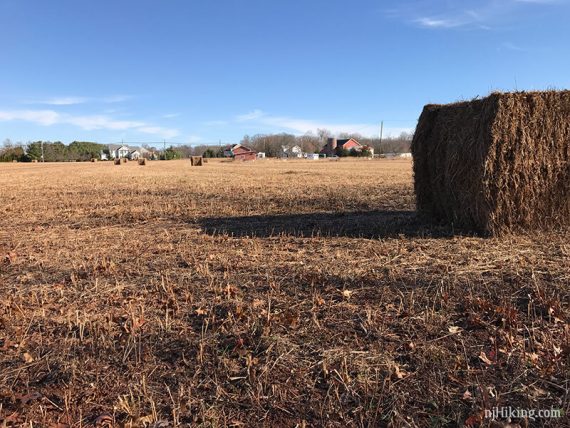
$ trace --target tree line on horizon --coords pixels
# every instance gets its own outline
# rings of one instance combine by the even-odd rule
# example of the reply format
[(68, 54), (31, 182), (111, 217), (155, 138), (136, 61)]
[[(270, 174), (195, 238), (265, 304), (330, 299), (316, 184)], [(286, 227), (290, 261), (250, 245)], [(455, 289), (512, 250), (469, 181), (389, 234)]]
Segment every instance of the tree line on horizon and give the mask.
[[(92, 159), (101, 159), (103, 154), (110, 158), (110, 154), (108, 145), (92, 142), (75, 141), (67, 145), (59, 141), (37, 141), (25, 143), (13, 143), (7, 138), (0, 147), (0, 162), (29, 162), (42, 160), (42, 145), (43, 147), (43, 160), (46, 162), (90, 161)], [(159, 159), (166, 160), (178, 159), (183, 157), (183, 153), (171, 146), (162, 151), (146, 146), (152, 153), (160, 153)]]
[[(0, 162), (10, 162), (14, 161), (23, 162), (40, 161), (42, 157), (42, 144), (43, 146), (43, 160), (47, 162), (86, 161), (93, 159), (101, 159), (101, 154), (109, 155), (109, 150), (107, 145), (91, 142), (75, 141), (67, 145), (59, 141), (37, 141), (25, 143), (14, 143), (7, 138), (0, 147)], [(327, 130), (318, 130), (318, 134), (309, 133), (299, 136), (288, 133), (245, 135), (239, 143), (258, 152), (264, 152), (267, 157), (279, 157), (283, 146), (288, 147), (299, 146), (305, 153), (318, 153), (333, 134)], [(409, 152), (413, 134), (405, 132), (396, 137), (376, 138), (365, 137), (359, 134), (342, 133), (335, 136), (339, 139), (353, 138), (362, 144), (373, 148), (375, 154)], [(223, 157), (226, 145), (218, 144), (188, 145), (171, 145), (163, 151), (153, 147), (142, 145), (147, 149), (160, 154), (159, 158), (167, 160), (186, 158), (193, 156), (202, 156), (210, 158)]]
[(67, 145), (59, 141), (51, 142), (47, 141), (43, 142), (41, 141), (29, 142), (25, 144), (21, 143), (13, 143), (7, 138), (0, 148), (0, 162), (10, 162), (15, 161), (24, 162), (39, 161), (42, 157), (42, 144), (43, 150), (44, 160), (48, 162), (81, 161), (87, 161), (93, 158), (99, 159), (101, 155), (101, 151), (107, 148), (107, 146), (92, 142), (87, 142), (75, 141)]
[[(300, 136), (286, 133), (270, 134), (258, 134), (251, 136), (245, 135), (239, 143), (258, 152), (264, 152), (267, 157), (279, 157), (283, 146), (288, 147), (299, 146), (306, 153), (318, 153), (324, 146), (329, 138), (334, 136), (331, 131), (319, 129), (317, 134), (308, 133)], [(356, 133), (341, 133), (335, 136), (339, 139), (344, 139), (353, 138), (363, 145), (368, 146), (373, 148), (375, 154), (395, 153), (402, 153), (409, 152), (413, 134), (404, 132), (399, 135), (400, 136), (380, 138), (365, 137)], [(205, 145), (185, 146), (180, 146), (176, 148), (184, 153), (184, 157), (192, 156), (217, 157), (223, 157), (224, 146), (220, 144), (216, 145)]]

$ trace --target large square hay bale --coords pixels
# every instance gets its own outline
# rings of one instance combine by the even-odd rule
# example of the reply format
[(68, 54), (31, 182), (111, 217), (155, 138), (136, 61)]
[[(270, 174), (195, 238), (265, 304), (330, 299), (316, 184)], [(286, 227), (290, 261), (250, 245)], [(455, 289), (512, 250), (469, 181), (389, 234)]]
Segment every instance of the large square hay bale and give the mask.
[(570, 91), (550, 91), (542, 92), (494, 93), (483, 99), (447, 105), (429, 105), (425, 107), (420, 118), (412, 144), (415, 187), (418, 211), (429, 218), (446, 222), (487, 234), (497, 234), (511, 230), (551, 228), (570, 224)]
[(203, 166), (203, 157), (201, 156), (191, 156), (190, 161), (191, 159), (191, 166)]

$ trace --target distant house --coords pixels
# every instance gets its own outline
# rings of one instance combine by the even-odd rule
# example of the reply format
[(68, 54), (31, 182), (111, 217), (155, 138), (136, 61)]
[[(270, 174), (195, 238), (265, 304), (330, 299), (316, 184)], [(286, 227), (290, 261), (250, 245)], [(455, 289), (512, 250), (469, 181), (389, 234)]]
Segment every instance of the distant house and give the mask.
[(310, 160), (318, 160), (319, 158), (319, 154), (317, 153), (307, 153), (306, 156), (307, 159)]
[[(130, 146), (122, 144), (109, 144), (108, 147), (109, 155), (109, 159), (124, 158), (134, 160), (141, 158), (154, 158), (154, 153), (143, 147), (134, 146)], [(101, 159), (107, 159), (106, 155), (102, 154)]]
[(266, 158), (266, 153), (264, 152), (257, 152), (257, 158), (260, 159)]
[(109, 155), (110, 159), (121, 158), (129, 158), (129, 154), (131, 150), (127, 145), (117, 144), (109, 144), (108, 147)]
[(235, 145), (229, 145), (224, 148), (223, 155), (225, 157), (233, 157), (233, 148), (239, 145), (237, 144), (233, 144)]
[(328, 138), (326, 144), (320, 152), (320, 154), (325, 155), (328, 157), (337, 155), (339, 150), (353, 151), (360, 152), (364, 150), (368, 150), (373, 157), (373, 147), (365, 146), (359, 143), (356, 139), (352, 138), (346, 139)]
[(250, 160), (255, 160), (257, 157), (257, 152), (247, 147), (240, 144), (233, 144), (235, 145), (227, 146), (224, 150), (224, 157), (231, 157), (237, 160), (243, 160), (241, 161)]
[(302, 158), (303, 156), (302, 148), (297, 145), (295, 145), (291, 147), (285, 146), (281, 146), (281, 154), (280, 154), (282, 158)]

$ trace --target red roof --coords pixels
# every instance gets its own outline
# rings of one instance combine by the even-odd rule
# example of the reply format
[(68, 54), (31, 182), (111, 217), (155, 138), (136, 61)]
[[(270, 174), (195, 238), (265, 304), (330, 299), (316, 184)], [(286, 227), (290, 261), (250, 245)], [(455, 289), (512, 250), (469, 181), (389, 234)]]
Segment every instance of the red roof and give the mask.
[(254, 151), (244, 146), (239, 146), (232, 149), (234, 156), (239, 154), (252, 153), (257, 153)]
[(344, 149), (350, 150), (352, 148), (361, 146), (362, 145), (355, 140), (351, 138), (340, 146)]

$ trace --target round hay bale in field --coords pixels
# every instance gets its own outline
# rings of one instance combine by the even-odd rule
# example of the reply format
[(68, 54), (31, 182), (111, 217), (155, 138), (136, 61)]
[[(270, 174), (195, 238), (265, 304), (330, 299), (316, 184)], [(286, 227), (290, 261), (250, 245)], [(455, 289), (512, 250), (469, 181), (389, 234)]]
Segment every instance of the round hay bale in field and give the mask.
[(128, 159), (126, 158), (121, 158), (122, 163), (127, 163), (128, 161)]
[(143, 166), (147, 165), (146, 164), (146, 159), (144, 158), (140, 158), (142, 159), (138, 159), (138, 165)]
[(99, 160), (96, 158), (91, 158), (90, 162), (91, 161), (93, 163), (97, 162)]
[(417, 210), (426, 217), (492, 235), (519, 229), (545, 229), (570, 224), (570, 91), (547, 91), (543, 92), (492, 93), (487, 98), (447, 105), (427, 105), (421, 114), (412, 143)]
[(115, 158), (114, 161), (114, 165), (121, 165), (121, 159), (119, 158)]

